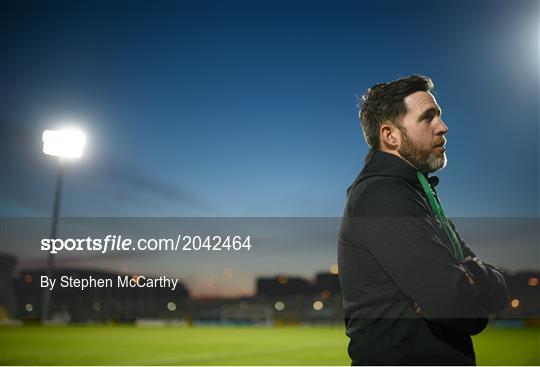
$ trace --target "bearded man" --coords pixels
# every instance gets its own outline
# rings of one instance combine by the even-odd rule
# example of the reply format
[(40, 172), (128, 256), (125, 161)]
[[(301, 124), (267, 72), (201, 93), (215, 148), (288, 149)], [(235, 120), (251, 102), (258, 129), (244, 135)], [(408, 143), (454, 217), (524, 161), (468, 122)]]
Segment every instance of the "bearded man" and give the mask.
[(347, 201), (340, 230), (338, 256), (339, 269), (345, 313), (346, 332), (350, 339), (348, 350), (353, 365), (381, 364), (385, 365), (422, 364), (437, 365), (475, 365), (476, 361), (471, 336), (481, 332), (487, 325), (488, 315), (506, 307), (508, 301), (506, 276), (502, 271), (478, 259), (461, 237), (445, 214), (435, 188), (440, 179), (429, 174), (446, 167), (446, 136), (448, 129), (441, 117), (442, 111), (432, 93), (433, 82), (425, 76), (415, 75), (374, 86), (364, 95), (360, 115), (364, 136), (370, 148), (363, 170), (347, 191)]

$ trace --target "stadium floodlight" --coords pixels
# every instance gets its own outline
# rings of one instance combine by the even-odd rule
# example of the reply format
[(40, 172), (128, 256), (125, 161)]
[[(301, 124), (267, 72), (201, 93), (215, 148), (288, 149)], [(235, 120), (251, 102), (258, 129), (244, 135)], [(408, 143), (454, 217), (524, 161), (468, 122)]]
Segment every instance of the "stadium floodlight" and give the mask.
[(86, 142), (86, 138), (85, 134), (78, 130), (70, 129), (68, 130), (45, 130), (42, 135), (43, 145), (43, 152), (45, 154), (62, 158), (79, 158), (82, 156)]
[[(61, 197), (64, 167), (64, 159), (71, 159), (80, 158), (83, 154), (86, 141), (86, 137), (84, 133), (75, 129), (67, 129), (63, 130), (45, 130), (42, 135), (43, 147), (43, 153), (51, 156), (58, 157), (58, 170), (54, 195), (52, 219), (51, 238), (54, 239), (57, 237), (57, 231)], [(47, 322), (50, 315), (51, 292), (48, 288), (44, 288), (41, 311), (41, 316), (42, 322)], [(51, 251), (48, 255), (47, 268), (47, 275), (50, 279), (53, 273), (54, 263), (54, 255)]]

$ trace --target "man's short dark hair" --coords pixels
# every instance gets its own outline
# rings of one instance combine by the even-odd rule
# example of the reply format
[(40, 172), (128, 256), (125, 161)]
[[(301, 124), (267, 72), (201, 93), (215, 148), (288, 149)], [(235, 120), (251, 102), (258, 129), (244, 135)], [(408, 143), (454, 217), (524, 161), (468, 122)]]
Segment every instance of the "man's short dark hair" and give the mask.
[(380, 149), (380, 139), (379, 134), (380, 126), (385, 122), (391, 122), (399, 128), (402, 127), (401, 118), (406, 114), (407, 110), (404, 100), (405, 97), (416, 92), (421, 91), (431, 92), (433, 89), (433, 84), (430, 78), (420, 75), (413, 75), (387, 83), (376, 84), (368, 90), (362, 97), (360, 114), (359, 115), (367, 144), (373, 149)]

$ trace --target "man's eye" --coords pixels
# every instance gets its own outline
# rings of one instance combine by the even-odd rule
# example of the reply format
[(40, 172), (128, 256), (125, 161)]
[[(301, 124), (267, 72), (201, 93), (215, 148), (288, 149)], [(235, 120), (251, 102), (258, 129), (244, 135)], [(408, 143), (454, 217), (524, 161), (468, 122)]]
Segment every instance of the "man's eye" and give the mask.
[(429, 114), (425, 116), (423, 120), (425, 121), (429, 121), (428, 122), (434, 119), (435, 115), (436, 114)]

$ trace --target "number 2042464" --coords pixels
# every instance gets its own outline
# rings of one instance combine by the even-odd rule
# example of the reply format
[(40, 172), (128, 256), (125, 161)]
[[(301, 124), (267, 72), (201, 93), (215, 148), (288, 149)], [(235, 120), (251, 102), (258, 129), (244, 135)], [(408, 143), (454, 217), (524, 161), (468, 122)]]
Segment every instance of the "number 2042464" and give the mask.
[(241, 236), (226, 236), (224, 237), (215, 235), (213, 236), (182, 236), (182, 241), (184, 244), (182, 248), (183, 251), (197, 251), (201, 250), (214, 251), (229, 251), (233, 250), (236, 251), (245, 250), (249, 251), (251, 248), (251, 240), (250, 236), (243, 237)]

